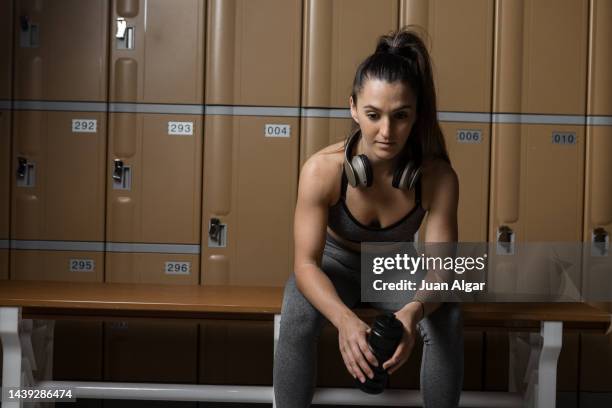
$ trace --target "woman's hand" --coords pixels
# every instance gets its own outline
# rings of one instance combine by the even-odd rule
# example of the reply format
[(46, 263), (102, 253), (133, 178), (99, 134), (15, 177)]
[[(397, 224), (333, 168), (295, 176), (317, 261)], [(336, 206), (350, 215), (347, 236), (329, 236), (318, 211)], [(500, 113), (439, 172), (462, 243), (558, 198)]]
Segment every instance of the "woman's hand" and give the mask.
[(412, 351), (415, 344), (417, 332), (416, 325), (422, 314), (420, 307), (417, 302), (417, 307), (412, 307), (413, 303), (395, 313), (396, 318), (401, 321), (404, 327), (404, 332), (401, 340), (393, 356), (383, 364), (383, 369), (387, 370), (388, 373), (391, 374), (401, 367), (408, 359)]
[(343, 359), (349, 373), (363, 383), (366, 375), (370, 378), (373, 378), (373, 372), (368, 362), (373, 366), (377, 366), (378, 362), (369, 347), (367, 341), (367, 335), (370, 331), (370, 327), (356, 316), (353, 312), (343, 317), (338, 325), (339, 339), (339, 348)]

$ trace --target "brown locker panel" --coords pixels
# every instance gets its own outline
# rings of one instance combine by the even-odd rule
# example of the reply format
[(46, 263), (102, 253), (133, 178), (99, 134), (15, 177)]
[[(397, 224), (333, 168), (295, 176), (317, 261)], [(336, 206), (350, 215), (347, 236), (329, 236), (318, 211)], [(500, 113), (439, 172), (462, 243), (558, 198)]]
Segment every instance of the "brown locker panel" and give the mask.
[(0, 110), (0, 203), (0, 279), (8, 279), (9, 258), (8, 254), (9, 242), (10, 206), (10, 179), (11, 175), (10, 168), (10, 150), (11, 134), (10, 130), (11, 120), (11, 110)]
[[(206, 284), (220, 284), (278, 286), (283, 285), (292, 270), (293, 245), (292, 240), (293, 214), (297, 189), (299, 120), (292, 117), (269, 117), (207, 115), (204, 167), (204, 206), (202, 224), (203, 238), (201, 283)], [(275, 137), (278, 132), (284, 137)]]
[(107, 282), (136, 283), (170, 284), (195, 285), (199, 283), (200, 270), (199, 265), (200, 260), (197, 254), (158, 253), (118, 252), (106, 252), (106, 273), (105, 278)]
[(183, 103), (201, 104), (203, 97), (203, 79), (205, 0), (184, 0), (169, 2), (162, 0), (113, 0), (111, 13), (112, 23), (109, 35), (111, 51), (110, 70), (110, 100), (116, 102)]
[(575, 242), (581, 240), (582, 233), (583, 189), (585, 136), (583, 127), (568, 125), (533, 125), (495, 124), (492, 143), (491, 218), (489, 230), (489, 240), (493, 242), (497, 240), (498, 229), (503, 226), (509, 226), (513, 231), (517, 241), (558, 241)]
[(5, 0), (0, 5), (0, 53), (3, 57), (0, 63), (0, 104), (2, 100), (10, 100), (12, 93), (12, 83), (13, 53), (12, 49), (13, 4), (14, 0)]
[(90, 112), (13, 111), (14, 127), (12, 190), (11, 239), (17, 240), (15, 250), (12, 251), (11, 276), (17, 279), (34, 279), (38, 276), (53, 280), (101, 280), (103, 272), (102, 247), (104, 239), (104, 206), (105, 188), (104, 183), (106, 144), (106, 114)]
[(102, 282), (104, 274), (104, 252), (100, 251), (82, 251), (52, 250), (35, 250), (14, 249), (10, 250), (11, 279), (20, 280), (45, 280), (91, 282)]
[(496, 21), (496, 48), (495, 55), (493, 108), (495, 112), (520, 113), (541, 113), (579, 115), (585, 114), (587, 39), (588, 17), (588, 0), (561, 0), (523, 1), (501, 0), (497, 2)]
[(350, 133), (354, 125), (354, 121), (350, 118), (332, 118), (302, 117), (301, 122), (300, 158), (300, 169), (308, 158), (318, 151), (330, 145), (346, 139)]
[(612, 115), (612, 70), (609, 69), (612, 64), (612, 50), (610, 46), (610, 38), (612, 38), (612, 26), (609, 21), (612, 21), (612, 5), (609, 1), (603, 0), (591, 0), (589, 44), (590, 46), (589, 59), (588, 80), (589, 84), (587, 109), (589, 115)]
[(102, 353), (103, 349), (102, 322), (63, 320), (57, 320), (55, 324), (53, 346), (53, 380), (61, 381), (65, 380), (102, 381)]
[(107, 97), (107, 61), (109, 0), (95, 0), (87, 3), (77, 0), (67, 0), (59, 2), (50, 0), (15, 0), (15, 28), (14, 33), (15, 55), (15, 99), (80, 101), (105, 101)]
[(110, 321), (104, 323), (104, 381), (111, 381), (186, 383), (197, 383), (197, 348), (198, 325), (193, 323), (173, 322), (163, 322)]
[(424, 29), (426, 33), (424, 39), (429, 46), (434, 68), (434, 78), (436, 83), (438, 108), (440, 111), (489, 112), (491, 104), (492, 56), (493, 50), (493, 24), (494, 2), (487, 0), (479, 0), (467, 2), (458, 2), (450, 0), (435, 0), (431, 1), (415, 0), (400, 0), (400, 26), (411, 25)]
[(612, 364), (612, 335), (605, 336), (598, 334), (584, 333), (581, 337), (582, 343), (580, 361), (580, 392), (612, 392), (612, 378), (610, 375), (610, 367)]
[(299, 106), (300, 61), (302, 28), (302, 0), (266, 0), (254, 2), (247, 0), (209, 0), (208, 14), (206, 96), (206, 104), (231, 105), (285, 106)]
[(302, 105), (309, 107), (328, 107), (347, 108), (355, 71), (360, 62), (374, 51), (378, 37), (396, 29), (398, 24), (398, 3), (394, 0), (381, 0), (374, 2), (363, 0), (305, 0), (302, 90)]
[(489, 181), (490, 123), (473, 123), (441, 122), (441, 125), (450, 159), (454, 169), (457, 173), (459, 180), (460, 191), (458, 213), (459, 241), (464, 242), (483, 242), (487, 240), (487, 224)]
[[(108, 192), (106, 238), (111, 244), (107, 252), (107, 280), (115, 282), (157, 282), (198, 284), (199, 275), (200, 216), (201, 212), (202, 115), (110, 113)], [(182, 262), (177, 270), (172, 266)]]
[(271, 385), (272, 385), (273, 359), (273, 323), (258, 321), (229, 321), (218, 320), (214, 321), (206, 321), (200, 325), (200, 332), (199, 383), (204, 384)]

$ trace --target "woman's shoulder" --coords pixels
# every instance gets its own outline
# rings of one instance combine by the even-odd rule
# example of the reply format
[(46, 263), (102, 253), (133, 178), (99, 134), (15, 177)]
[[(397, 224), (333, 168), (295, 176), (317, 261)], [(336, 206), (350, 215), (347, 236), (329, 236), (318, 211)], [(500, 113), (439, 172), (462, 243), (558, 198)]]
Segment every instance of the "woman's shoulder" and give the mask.
[(421, 165), (422, 195), (422, 199), (424, 208), (429, 209), (432, 201), (441, 195), (451, 198), (458, 197), (458, 188), (459, 184), (458, 177), (455, 171), (452, 167), (450, 163), (443, 158), (430, 158), (424, 159)]
[(343, 146), (342, 142), (329, 146), (313, 154), (303, 165), (300, 174), (299, 190), (301, 196), (305, 195), (323, 200), (329, 205), (337, 200), (339, 191), (339, 182), (343, 167), (343, 150), (338, 150)]

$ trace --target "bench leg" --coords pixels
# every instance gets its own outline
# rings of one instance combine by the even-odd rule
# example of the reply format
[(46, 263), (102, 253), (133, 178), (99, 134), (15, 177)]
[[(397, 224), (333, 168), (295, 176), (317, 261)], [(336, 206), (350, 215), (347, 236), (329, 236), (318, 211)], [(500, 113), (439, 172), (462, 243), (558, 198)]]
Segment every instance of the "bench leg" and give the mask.
[[(21, 310), (17, 307), (0, 307), (0, 337), (2, 344), (3, 353), (2, 378), (2, 387), (6, 389), (6, 387), (22, 387), (22, 352), (18, 329), (21, 318)], [(18, 402), (2, 403), (2, 408), (18, 408), (22, 405)]]
[[(281, 315), (279, 314), (275, 314), (274, 319), (274, 344), (273, 353), (274, 351), (273, 361), (276, 354), (277, 342), (278, 344), (280, 328)], [(276, 408), (276, 405), (274, 395), (274, 390), (272, 387), (272, 408)]]
[(543, 321), (541, 325), (542, 348), (540, 353), (538, 367), (537, 379), (536, 408), (554, 408), (556, 404), (557, 366), (562, 343), (562, 334), (563, 322)]

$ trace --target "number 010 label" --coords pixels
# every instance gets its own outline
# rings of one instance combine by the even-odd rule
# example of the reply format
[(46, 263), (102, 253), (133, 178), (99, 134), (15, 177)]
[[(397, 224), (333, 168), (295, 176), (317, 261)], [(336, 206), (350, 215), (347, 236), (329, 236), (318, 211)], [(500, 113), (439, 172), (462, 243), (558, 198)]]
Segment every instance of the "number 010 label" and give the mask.
[(165, 273), (171, 275), (189, 275), (191, 272), (191, 262), (175, 261), (170, 261), (165, 263)]
[(291, 133), (291, 126), (284, 124), (266, 124), (265, 127), (264, 137), (290, 137)]
[(97, 119), (72, 119), (72, 133), (97, 133)]
[(95, 261), (92, 259), (69, 259), (69, 272), (95, 272)]

